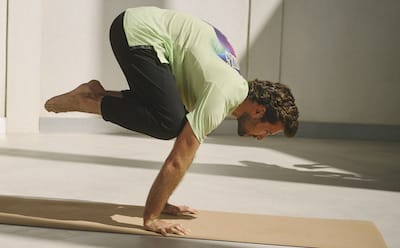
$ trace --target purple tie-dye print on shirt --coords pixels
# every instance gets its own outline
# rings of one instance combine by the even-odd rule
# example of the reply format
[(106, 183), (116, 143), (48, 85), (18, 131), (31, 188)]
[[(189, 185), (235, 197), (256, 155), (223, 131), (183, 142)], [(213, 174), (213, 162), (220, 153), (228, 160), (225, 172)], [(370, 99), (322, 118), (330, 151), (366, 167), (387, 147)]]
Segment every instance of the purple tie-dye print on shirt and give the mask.
[(219, 57), (233, 68), (239, 72), (240, 74), (240, 69), (236, 54), (232, 46), (229, 42), (225, 35), (220, 31), (217, 28), (213, 27), (215, 32), (218, 39), (218, 41), (213, 41), (213, 46), (214, 50)]

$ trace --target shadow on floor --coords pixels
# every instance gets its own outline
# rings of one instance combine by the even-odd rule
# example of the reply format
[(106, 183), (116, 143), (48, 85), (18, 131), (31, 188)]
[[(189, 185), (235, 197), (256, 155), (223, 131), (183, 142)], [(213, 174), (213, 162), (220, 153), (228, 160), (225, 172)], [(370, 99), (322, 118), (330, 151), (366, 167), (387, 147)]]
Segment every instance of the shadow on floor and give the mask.
[[(270, 137), (261, 141), (255, 141), (251, 139), (225, 136), (222, 138), (212, 138), (207, 140), (207, 143), (227, 146), (254, 147), (273, 150), (311, 161), (315, 161), (315, 165), (294, 165), (294, 167), (308, 169), (313, 176), (308, 178), (307, 183), (326, 184), (330, 185), (333, 180), (333, 185), (393, 191), (400, 191), (400, 183), (399, 179), (400, 173), (400, 142), (387, 142), (371, 141), (349, 140), (315, 139), (276, 137)], [(337, 173), (315, 173), (312, 169), (329, 164), (330, 167), (351, 172), (360, 175), (360, 177)], [(292, 173), (286, 173), (286, 176), (293, 176), (298, 173), (296, 171)], [(326, 180), (322, 179), (316, 177), (325, 177)], [(289, 179), (283, 181), (292, 181)]]
[[(8, 220), (14, 220), (9, 223), (20, 223), (24, 225), (43, 226), (49, 226), (59, 228), (67, 227), (67, 229), (87, 230), (92, 231), (107, 229), (111, 232), (114, 230), (134, 229), (145, 231), (139, 220), (143, 214), (143, 207), (137, 206), (132, 206), (84, 201), (53, 199), (46, 199), (27, 197), (0, 196), (0, 217), (1, 223), (7, 223)], [(117, 215), (129, 217), (131, 219), (137, 219), (137, 222), (127, 223), (117, 221), (112, 217)], [(12, 217), (3, 216), (8, 213)]]
[[(228, 164), (195, 163), (189, 168), (189, 173), (195, 173), (209, 175), (216, 175), (236, 177), (303, 183), (372, 189), (391, 191), (400, 191), (400, 186), (398, 178), (398, 168), (390, 164), (383, 164), (377, 165), (366, 163), (349, 158), (341, 158), (335, 155), (332, 160), (320, 153), (319, 157), (312, 157), (312, 161), (317, 161), (331, 165), (336, 168), (340, 168), (354, 172), (362, 176), (354, 176), (354, 174), (331, 172), (313, 171), (321, 166), (320, 164), (310, 165), (294, 165), (294, 168), (305, 168), (308, 170), (300, 170), (285, 168), (272, 164), (249, 161), (240, 161), (244, 166), (240, 166)], [(163, 166), (161, 162), (119, 158), (102, 156), (74, 154), (20, 149), (4, 148), (0, 148), (0, 156), (9, 156), (68, 162), (98, 164), (147, 169), (158, 170)], [(288, 154), (293, 154), (293, 151), (289, 151)], [(304, 157), (304, 153), (298, 156)], [(295, 150), (299, 153), (302, 151)]]

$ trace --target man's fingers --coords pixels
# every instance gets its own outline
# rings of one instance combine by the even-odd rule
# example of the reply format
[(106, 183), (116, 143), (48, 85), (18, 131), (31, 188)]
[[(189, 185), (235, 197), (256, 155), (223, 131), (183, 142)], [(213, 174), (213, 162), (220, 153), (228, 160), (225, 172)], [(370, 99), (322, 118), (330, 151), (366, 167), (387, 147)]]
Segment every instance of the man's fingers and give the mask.
[(190, 233), (190, 230), (185, 228), (183, 225), (179, 224), (170, 223), (157, 219), (153, 220), (151, 220), (145, 223), (145, 229), (150, 231), (157, 232), (164, 236), (168, 236), (168, 234), (182, 235), (186, 235)]
[(167, 236), (168, 234), (167, 229), (166, 228), (162, 228), (161, 227), (160, 232), (163, 236)]
[(197, 210), (192, 208), (188, 208), (188, 210), (187, 211), (192, 214), (197, 214), (200, 212)]
[(190, 229), (188, 229), (183, 226), (179, 224), (177, 228), (183, 233), (186, 234), (184, 235), (190, 234)]
[(194, 215), (196, 215), (200, 212), (197, 210), (184, 205), (182, 206), (177, 206), (167, 203), (164, 208), (162, 212), (162, 213), (177, 216), (187, 216), (189, 215), (193, 217), (197, 217)]
[(180, 206), (179, 209), (179, 213), (182, 215), (188, 214), (192, 214), (195, 215), (199, 213), (199, 211), (195, 209), (191, 208), (187, 206)]
[(186, 235), (190, 233), (191, 232), (187, 229), (185, 229), (182, 225), (178, 224), (171, 224), (171, 225), (165, 228), (162, 228), (161, 227), (160, 232), (163, 236), (168, 236), (168, 234), (182, 235)]
[(180, 235), (185, 235), (186, 233), (178, 228), (179, 227), (173, 227), (171, 230), (173, 234)]
[(189, 230), (183, 227), (182, 225), (178, 224), (176, 226), (175, 224), (172, 228), (172, 229), (174, 233), (174, 234), (181, 235), (185, 235), (189, 234)]

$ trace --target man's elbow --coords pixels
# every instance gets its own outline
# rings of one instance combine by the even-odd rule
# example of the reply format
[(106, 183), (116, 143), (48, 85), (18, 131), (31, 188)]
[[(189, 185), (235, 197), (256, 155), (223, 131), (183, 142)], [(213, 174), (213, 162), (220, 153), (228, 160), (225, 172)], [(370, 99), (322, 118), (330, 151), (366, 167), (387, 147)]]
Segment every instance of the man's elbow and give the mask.
[(182, 159), (178, 158), (170, 158), (166, 160), (165, 166), (167, 170), (176, 173), (183, 173), (187, 170), (188, 166), (188, 163), (190, 163), (190, 162), (186, 162)]
[(179, 159), (174, 158), (172, 159), (167, 159), (166, 164), (167, 168), (175, 170), (178, 170), (183, 169), (183, 164), (181, 160)]

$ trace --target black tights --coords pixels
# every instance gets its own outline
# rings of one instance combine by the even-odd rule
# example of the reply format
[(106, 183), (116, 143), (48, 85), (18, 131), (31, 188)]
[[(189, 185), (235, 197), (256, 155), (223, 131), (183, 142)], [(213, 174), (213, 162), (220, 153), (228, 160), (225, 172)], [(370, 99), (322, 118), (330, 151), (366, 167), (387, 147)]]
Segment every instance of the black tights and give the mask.
[(128, 45), (123, 27), (123, 19), (124, 13), (122, 13), (113, 22), (110, 29), (110, 40), (113, 52), (124, 74), (129, 85), (129, 90), (122, 91), (122, 98), (110, 96), (105, 96), (102, 101), (101, 106), (102, 115), (104, 120), (114, 123), (128, 129), (161, 139), (171, 139), (176, 137), (180, 132), (186, 122), (186, 112), (177, 88), (175, 79), (168, 64), (161, 63), (152, 47), (147, 45), (131, 47)]

